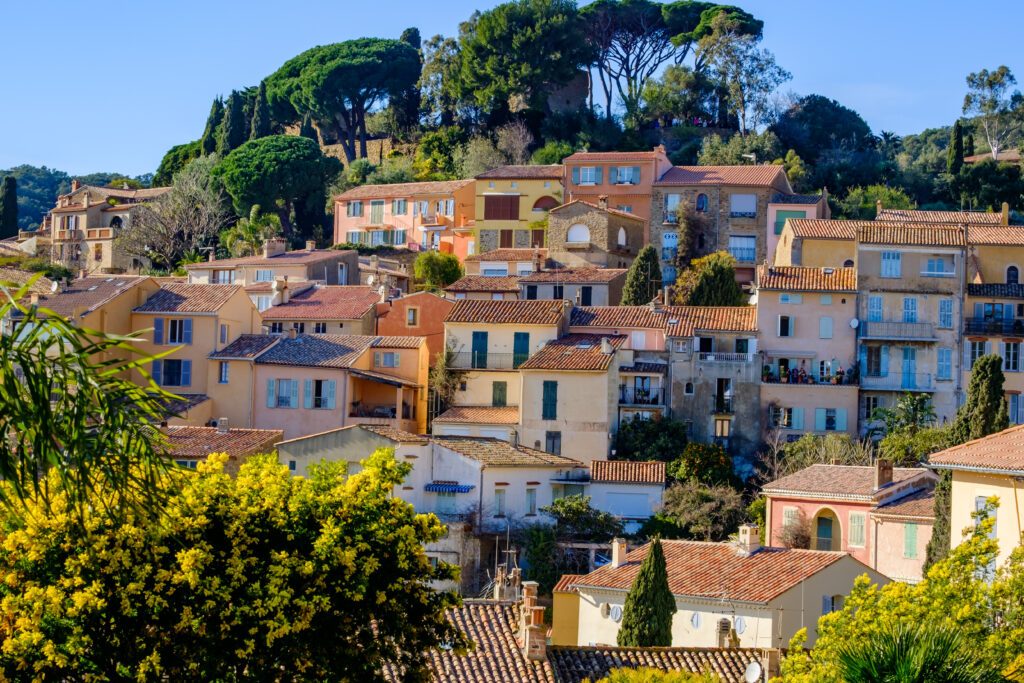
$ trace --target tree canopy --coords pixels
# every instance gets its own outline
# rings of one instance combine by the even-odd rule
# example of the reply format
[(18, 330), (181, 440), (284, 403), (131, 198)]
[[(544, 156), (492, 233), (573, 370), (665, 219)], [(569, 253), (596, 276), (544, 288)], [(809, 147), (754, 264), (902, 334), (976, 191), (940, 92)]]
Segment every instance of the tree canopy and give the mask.
[(871, 145), (871, 129), (859, 114), (835, 101), (820, 95), (813, 94), (801, 98), (783, 113), (780, 118), (771, 128), (785, 148), (791, 148), (806, 162), (816, 164), (823, 151), (837, 147), (846, 147), (853, 150), (861, 150)]
[(174, 175), (184, 168), (188, 163), (202, 155), (201, 140), (174, 146), (163, 157), (153, 177), (153, 187), (161, 187), (171, 185)]
[(621, 305), (647, 305), (658, 293), (662, 283), (661, 269), (656, 250), (653, 245), (649, 244), (641, 248), (628, 270), (622, 293)]
[(727, 252), (720, 251), (692, 260), (689, 268), (681, 272), (676, 284), (676, 299), (681, 305), (694, 306), (737, 306), (745, 304), (745, 298), (742, 290), (735, 277), (735, 258)]
[(677, 610), (674, 597), (669, 587), (665, 556), (660, 540), (655, 538), (651, 543), (638, 572), (631, 585), (624, 604), (622, 620), (617, 635), (617, 644), (622, 647), (668, 647), (672, 645), (672, 624), (673, 616)]
[(414, 263), (414, 272), (416, 279), (426, 287), (432, 289), (441, 289), (453, 283), (462, 276), (462, 267), (456, 255), (434, 251), (426, 251), (419, 254)]

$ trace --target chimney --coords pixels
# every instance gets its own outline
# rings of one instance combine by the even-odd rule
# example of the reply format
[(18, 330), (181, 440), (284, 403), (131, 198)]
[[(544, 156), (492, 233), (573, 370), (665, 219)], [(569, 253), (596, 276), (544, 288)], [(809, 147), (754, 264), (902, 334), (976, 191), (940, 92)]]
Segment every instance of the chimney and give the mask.
[(209, 251), (208, 257), (208, 261), (213, 263), (216, 259), (216, 250), (212, 248)]
[(296, 339), (297, 337), (297, 331), (295, 327), (293, 327), (288, 330), (287, 334), (289, 339)]
[(829, 197), (829, 193), (826, 185), (822, 190), (823, 214), (820, 218), (827, 219), (831, 219), (832, 215), (830, 206), (828, 201)]
[(90, 204), (90, 196), (88, 191), (86, 191), (83, 195), (83, 208), (89, 208)]
[(83, 268), (79, 270), (79, 279), (82, 279), (87, 277), (89, 272), (85, 269)]
[(284, 239), (275, 237), (267, 240), (264, 244), (263, 253), (264, 258), (270, 258), (285, 253), (286, 249), (286, 242)]
[(533, 267), (534, 272), (539, 272), (543, 270), (543, 259), (541, 253), (539, 249), (537, 249), (534, 254), (534, 258)]
[(220, 417), (217, 421), (217, 434), (229, 434), (229, 419), (226, 417)]
[(876, 200), (876, 216), (882, 212), (883, 208), (883, 204), (881, 199), (877, 199), (879, 200)]
[(614, 538), (611, 543), (611, 568), (617, 568), (622, 566), (626, 563), (627, 545), (626, 540), (622, 538)]
[(608, 195), (600, 195), (598, 198), (598, 207), (603, 210), (607, 210), (608, 206)]
[(525, 630), (523, 640), (523, 652), (528, 660), (542, 662), (547, 660), (546, 645), (547, 647), (546, 629), (544, 622), (544, 614), (545, 608), (541, 606), (533, 606), (530, 611), (530, 621)]
[(761, 656), (761, 662), (762, 668), (765, 674), (765, 681), (775, 678), (780, 674), (781, 655), (781, 650), (774, 648), (763, 649)]
[(759, 530), (758, 526), (753, 524), (744, 524), (739, 527), (738, 536), (738, 546), (739, 554), (744, 557), (749, 556), (755, 553), (760, 549)]
[(305, 244), (306, 250), (307, 251), (315, 251), (316, 249), (316, 244), (315, 240), (307, 240)]
[(877, 459), (875, 463), (874, 476), (874, 491), (877, 491), (893, 482), (893, 466), (891, 461), (886, 459)]
[(72, 179), (71, 182), (71, 191), (73, 192), (77, 191), (80, 187), (81, 185), (79, 180), (77, 179)]
[(38, 306), (40, 299), (40, 294), (37, 292), (31, 292), (29, 298), (31, 306)]
[(601, 353), (607, 355), (614, 353), (614, 349), (610, 341), (607, 337), (602, 337), (601, 342)]
[(1009, 202), (1003, 202), (1001, 209), (1001, 223), (1005, 226), (1009, 224)]
[(519, 444), (519, 435), (517, 431), (513, 429), (510, 434), (510, 445), (514, 448), (518, 448)]
[(280, 293), (282, 304), (287, 304), (290, 299), (290, 288), (289, 290), (287, 279), (278, 279), (275, 283), (277, 291)]
[(496, 568), (496, 572), (494, 580), (493, 597), (494, 600), (499, 601), (505, 599), (507, 584), (506, 569), (504, 565), (498, 565)]

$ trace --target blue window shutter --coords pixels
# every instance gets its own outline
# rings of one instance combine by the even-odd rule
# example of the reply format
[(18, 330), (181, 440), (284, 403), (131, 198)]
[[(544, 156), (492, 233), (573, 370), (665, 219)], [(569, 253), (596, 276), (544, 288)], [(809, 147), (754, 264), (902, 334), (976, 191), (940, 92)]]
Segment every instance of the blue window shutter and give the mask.
[(266, 404), (268, 408), (274, 408), (276, 405), (275, 393), (276, 387), (276, 383), (274, 379), (267, 379), (267, 397)]
[(616, 184), (618, 181), (618, 167), (614, 166), (609, 166), (609, 184)]
[(829, 614), (832, 610), (832, 601), (831, 597), (827, 595), (822, 595), (822, 615)]
[(889, 348), (887, 345), (881, 347), (881, 369), (880, 373), (882, 377), (888, 377), (889, 361)]
[(184, 318), (183, 321), (183, 329), (184, 343), (188, 345), (192, 344), (192, 326), (193, 322), (191, 318)]
[(191, 386), (191, 374), (192, 360), (183, 360), (181, 366), (181, 385), (186, 387)]
[(599, 166), (595, 166), (595, 180), (596, 184), (600, 184), (604, 181), (602, 180), (603, 174), (603, 167)]
[(161, 318), (154, 318), (154, 324), (153, 343), (156, 345), (163, 345), (163, 327), (164, 320)]
[(825, 408), (815, 408), (815, 425), (814, 427), (815, 431), (825, 431), (826, 423), (826, 412)]
[(579, 179), (580, 175), (579, 171), (579, 167), (572, 167), (572, 184), (577, 185), (579, 184)]
[(641, 176), (641, 166), (632, 166), (632, 181), (637, 184), (639, 184)]
[(866, 375), (866, 371), (867, 353), (865, 346), (861, 345), (858, 349), (858, 354), (859, 374), (862, 376)]
[(313, 407), (313, 379), (304, 379), (304, 408), (309, 409)]
[(847, 428), (847, 410), (844, 408), (836, 409), (836, 427), (837, 431), (845, 431)]
[(336, 406), (335, 402), (336, 390), (336, 384), (335, 380), (329, 380), (327, 383), (327, 408), (333, 410)]
[(984, 313), (983, 304), (979, 303), (974, 303), (974, 317), (980, 319), (984, 318)]
[(381, 367), (381, 356), (380, 352), (374, 352), (374, 367)]
[(294, 409), (298, 407), (298, 380), (289, 380), (290, 384), (290, 407)]
[(151, 375), (154, 382), (159, 385), (162, 385), (162, 360), (153, 360)]
[(792, 428), (795, 430), (804, 430), (804, 408), (792, 408)]

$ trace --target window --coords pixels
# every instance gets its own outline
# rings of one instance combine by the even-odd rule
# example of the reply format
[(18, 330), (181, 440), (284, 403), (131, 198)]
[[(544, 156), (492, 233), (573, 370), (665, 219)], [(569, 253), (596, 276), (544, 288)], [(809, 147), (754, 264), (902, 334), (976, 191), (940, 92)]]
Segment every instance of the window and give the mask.
[(680, 218), (679, 205), (680, 207), (681, 195), (672, 193), (674, 194), (665, 194), (664, 209), (664, 223), (677, 224)]
[[(599, 184), (602, 182), (601, 177), (602, 176), (601, 167), (587, 166), (589, 167), (580, 167), (578, 170), (578, 184), (584, 185), (591, 184)], [(573, 175), (577, 175), (575, 171)]]
[(198, 461), (194, 460), (188, 460), (180, 459), (175, 461), (175, 465), (188, 469), (196, 470)]
[(617, 167), (612, 166), (609, 170), (609, 176), (611, 184), (618, 184), (635, 185), (640, 183), (640, 174), (641, 170), (639, 166)]
[(1006, 284), (1019, 284), (1019, 271), (1018, 267), (1014, 266), (1009, 266), (1006, 270)]
[(866, 396), (864, 399), (864, 413), (866, 419), (870, 420), (875, 412), (880, 406), (880, 400), (878, 396)]
[(921, 274), (928, 277), (952, 277), (954, 274), (954, 267), (952, 263), (947, 263), (946, 259), (942, 257), (927, 258), (925, 271)]
[(228, 340), (229, 334), (229, 326), (225, 324), (221, 324), (219, 327), (219, 339), (221, 344), (226, 344)]
[(686, 382), (684, 386), (684, 394), (689, 395), (694, 395), (694, 384), (691, 382)]
[(938, 326), (941, 328), (950, 329), (953, 327), (953, 299), (941, 299), (939, 302)]
[(547, 420), (553, 420), (557, 419), (557, 405), (558, 385), (558, 381), (545, 380), (543, 384), (542, 411), (542, 419)]
[(499, 488), (494, 491), (495, 501), (495, 517), (504, 517), (506, 513), (506, 490)]
[(866, 347), (865, 353), (866, 359), (866, 376), (877, 377), (885, 376), (885, 359), (887, 355), (887, 347), (876, 346)]
[(828, 295), (822, 294), (824, 295), (819, 295), (819, 305), (832, 305), (832, 295)]
[(503, 381), (494, 381), (492, 384), (492, 407), (505, 407), (507, 404), (507, 382)]
[(314, 322), (314, 334), (327, 334), (327, 322)]
[(223, 284), (227, 285), (234, 284), (235, 278), (235, 270), (216, 270), (212, 272), (212, 284)]
[(562, 300), (564, 297), (564, 286), (559, 284), (553, 286), (553, 299), (558, 300)]
[(827, 431), (835, 431), (837, 428), (837, 413), (836, 409), (825, 409), (825, 425), (824, 429)]
[(507, 267), (493, 267), (489, 268), (484, 268), (482, 271), (482, 275), (485, 277), (503, 277), (508, 275)]
[(617, 205), (615, 208), (620, 211), (627, 213), (633, 213), (633, 205)]
[(406, 323), (407, 327), (417, 327), (419, 318), (419, 309), (414, 307), (409, 307), (406, 312)]
[(1003, 369), (1007, 371), (1016, 372), (1020, 371), (1020, 342), (1007, 342), (1004, 346), (1003, 360), (1004, 358)]
[(307, 384), (307, 391), (311, 390), (311, 405), (307, 406), (316, 409), (335, 409), (335, 381), (331, 380), (318, 380), (306, 380)]
[(257, 269), (254, 277), (254, 281), (259, 282), (269, 282), (273, 281), (274, 277), (274, 273), (272, 269)]
[(375, 367), (394, 368), (399, 367), (399, 362), (400, 355), (396, 352), (375, 352), (374, 357)]
[(774, 235), (780, 235), (785, 225), (786, 220), (790, 218), (806, 218), (806, 211), (796, 210), (798, 211), (788, 210), (777, 210), (774, 226)]
[(298, 408), (298, 380), (290, 379), (280, 379), (276, 381), (276, 392), (274, 385), (276, 380), (268, 380), (270, 387), (268, 403), (272, 401), (271, 407), (278, 408)]
[(94, 261), (103, 261), (103, 244), (95, 244), (93, 249), (94, 253)]
[(881, 296), (873, 295), (868, 297), (868, 311), (867, 316), (869, 322), (881, 322), (883, 318), (883, 301)]
[(916, 323), (918, 319), (917, 316), (917, 299), (914, 297), (904, 297), (903, 302), (903, 323)]
[(728, 439), (731, 432), (731, 419), (727, 418), (719, 418), (715, 420), (715, 437), (719, 439)]
[(537, 488), (526, 488), (526, 514), (530, 516), (535, 516), (537, 513)]
[(985, 355), (987, 343), (983, 341), (970, 341), (969, 352), (970, 367), (973, 368), (973, 366), (978, 359)]
[(1023, 420), (1022, 419), (1021, 411), (1022, 407), (1021, 395), (1018, 393), (1011, 393), (1007, 395), (1009, 419), (1011, 424), (1021, 424)]
[(570, 227), (567, 233), (566, 242), (574, 244), (586, 244), (590, 242), (590, 232), (589, 227), (583, 224), (575, 224)]
[(406, 215), (408, 211), (407, 199), (392, 199), (392, 215)]
[(621, 248), (626, 248), (628, 245), (628, 239), (627, 234), (624, 228), (620, 227), (617, 234), (617, 246)]
[(191, 385), (191, 360), (167, 359), (166, 360), (154, 362), (154, 372), (159, 368), (162, 372), (161, 378), (154, 376), (154, 380), (159, 384), (166, 387), (186, 387)]
[(782, 428), (793, 428), (793, 409), (789, 407), (776, 407), (773, 412), (772, 419), (775, 427)]
[(849, 532), (848, 545), (856, 547), (865, 547), (865, 514), (861, 512), (850, 512), (849, 521), (850, 528)]
[(545, 434), (545, 451), (554, 454), (560, 454), (561, 450), (561, 431), (547, 431)]
[(364, 242), (363, 233), (360, 231), (346, 231), (346, 242), (353, 244), (360, 244)]
[(510, 229), (499, 230), (499, 247), (503, 249), (508, 248), (512, 248), (514, 244), (514, 231)]
[(580, 296), (579, 303), (583, 306), (591, 306), (593, 299), (593, 287), (588, 285), (584, 285), (580, 287)]
[(881, 277), (886, 278), (897, 278), (901, 277), (901, 252), (886, 251), (881, 253)]
[[(455, 199), (449, 199), (445, 201), (445, 215), (450, 216), (454, 216), (455, 212)], [(518, 212), (518, 205), (517, 207), (517, 214)], [(513, 182), (513, 186), (515, 185)]]
[(735, 344), (734, 348), (736, 354), (747, 354), (749, 351), (749, 344), (750, 340), (745, 338), (739, 338), (735, 340)]
[(536, 285), (526, 285), (526, 300), (536, 300), (538, 295), (538, 289)]
[(708, 198), (706, 194), (702, 193), (697, 195), (695, 202), (695, 211), (699, 213), (707, 212), (708, 208)]
[(168, 322), (168, 344), (192, 344), (192, 318), (184, 318), (182, 319), (170, 319)]
[(729, 252), (738, 262), (753, 262), (756, 258), (756, 237), (752, 236), (730, 236), (729, 241)]
[(903, 557), (907, 559), (917, 559), (918, 555), (917, 544), (917, 523), (903, 523), (904, 536), (903, 545)]
[(304, 322), (292, 322), (292, 329), (298, 334), (304, 334), (305, 326)]
[(781, 304), (802, 304), (802, 294), (796, 293), (782, 293), (779, 300)]
[(778, 319), (778, 337), (789, 337), (793, 336), (795, 327), (794, 322), (790, 316), (784, 316), (780, 315)]
[(819, 338), (824, 339), (829, 339), (833, 338), (833, 318), (826, 316), (819, 317)]
[(363, 203), (360, 201), (351, 201), (347, 203), (346, 210), (346, 215), (349, 217), (361, 217), (363, 214)]
[(798, 522), (799, 512), (796, 507), (785, 507), (783, 511), (783, 528), (794, 526)]
[(454, 514), (456, 510), (455, 502), (456, 494), (453, 492), (438, 492), (436, 495), (436, 512), (440, 515), (446, 515)]
[(743, 217), (752, 218), (756, 217), (757, 211), (757, 197), (753, 194), (734, 194), (730, 196), (730, 213), (731, 217)]
[(943, 380), (948, 380), (952, 379), (952, 349), (948, 348), (939, 348), (937, 351), (937, 358), (936, 379)]
[(283, 322), (278, 321), (271, 323), (271, 333), (276, 334), (283, 334)]
[(218, 383), (225, 384), (229, 383), (229, 363), (226, 361), (219, 361), (219, 374)]

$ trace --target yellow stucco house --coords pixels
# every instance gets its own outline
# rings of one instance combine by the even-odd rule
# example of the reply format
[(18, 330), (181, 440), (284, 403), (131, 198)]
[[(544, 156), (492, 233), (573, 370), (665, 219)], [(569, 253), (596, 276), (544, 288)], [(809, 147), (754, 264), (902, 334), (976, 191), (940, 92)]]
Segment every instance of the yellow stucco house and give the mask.
[(470, 254), (482, 254), (496, 249), (529, 248), (542, 248), (546, 246), (546, 217), (549, 210), (562, 204), (563, 191), (562, 186), (563, 166), (557, 165), (512, 165), (495, 168), (476, 176), (476, 196), (474, 237)]

